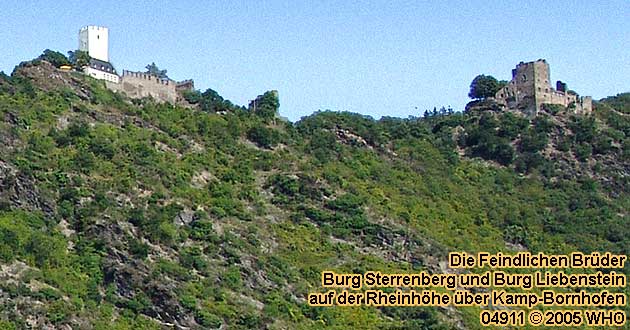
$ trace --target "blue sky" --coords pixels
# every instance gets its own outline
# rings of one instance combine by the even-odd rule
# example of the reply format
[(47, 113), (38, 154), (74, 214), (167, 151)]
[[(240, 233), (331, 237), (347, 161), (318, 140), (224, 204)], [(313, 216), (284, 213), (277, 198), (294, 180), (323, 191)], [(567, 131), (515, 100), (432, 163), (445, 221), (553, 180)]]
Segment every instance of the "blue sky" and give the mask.
[(591, 95), (596, 99), (630, 90), (630, 2), (626, 0), (608, 1), (401, 1), (302, 1), (298, 0), (280, 1), (30, 1), (9, 0), (1, 5), (4, 18), (0, 22), (0, 69), (8, 73), (21, 61), (36, 57), (46, 48), (64, 51), (77, 49), (77, 32), (84, 25), (102, 25), (110, 28), (110, 58), (117, 69), (141, 70), (152, 60), (177, 80), (193, 78), (198, 89), (212, 88), (237, 104), (242, 104), (267, 90), (279, 89), (282, 115), (294, 120), (321, 109), (354, 111), (376, 117), (422, 115), (424, 109), (449, 105), (461, 111), (466, 103), (469, 84), (476, 75), (482, 73), (509, 80), (512, 68), (519, 62), (545, 58), (551, 65), (552, 81), (562, 80), (581, 95)]

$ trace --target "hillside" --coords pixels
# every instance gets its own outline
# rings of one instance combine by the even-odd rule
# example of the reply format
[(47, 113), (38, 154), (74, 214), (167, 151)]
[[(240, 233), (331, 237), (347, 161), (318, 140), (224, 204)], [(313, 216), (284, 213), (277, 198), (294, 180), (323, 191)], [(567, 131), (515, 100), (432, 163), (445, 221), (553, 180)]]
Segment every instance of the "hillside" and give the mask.
[(319, 289), (321, 271), (356, 272), (379, 270), (384, 272), (445, 271), (448, 251), (543, 251), (550, 253), (605, 251), (630, 254), (630, 227), (628, 223), (630, 175), (630, 93), (595, 101), (593, 117), (577, 117), (556, 106), (532, 121), (516, 113), (503, 111), (492, 102), (472, 102), (463, 113), (433, 112), (422, 118), (372, 118), (353, 113), (317, 112), (293, 124), (268, 116), (278, 104), (270, 102), (266, 111), (253, 113), (225, 101), (206, 103), (220, 96), (201, 92), (190, 104), (160, 104), (147, 99), (133, 101), (107, 90), (102, 83), (75, 72), (59, 72), (46, 62), (20, 65), (11, 76), (0, 75), (0, 274), (0, 328), (99, 329), (481, 329), (476, 309), (392, 308), (328, 308), (307, 306), (305, 296)]

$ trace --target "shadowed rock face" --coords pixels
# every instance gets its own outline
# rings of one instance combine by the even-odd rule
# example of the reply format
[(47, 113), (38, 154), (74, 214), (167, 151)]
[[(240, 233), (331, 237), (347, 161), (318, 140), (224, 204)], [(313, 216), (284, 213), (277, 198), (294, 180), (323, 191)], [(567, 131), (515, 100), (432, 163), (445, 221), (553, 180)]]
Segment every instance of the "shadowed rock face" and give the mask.
[(3, 208), (9, 206), (30, 211), (41, 211), (48, 216), (54, 215), (54, 205), (49, 201), (44, 201), (39, 194), (38, 190), (31, 179), (24, 175), (19, 173), (14, 167), (4, 161), (0, 161), (0, 207)]
[[(117, 305), (121, 307), (126, 307), (142, 301), (150, 304), (133, 308), (141, 308), (140, 312), (167, 325), (176, 325), (183, 328), (195, 326), (194, 317), (188, 315), (181, 305), (178, 298), (175, 294), (179, 279), (166, 276), (159, 276), (152, 272), (145, 262), (134, 258), (127, 250), (126, 245), (118, 238), (126, 234), (126, 230), (116, 223), (95, 224), (84, 233), (92, 240), (101, 242), (106, 252), (103, 261), (103, 281), (105, 286), (114, 288), (118, 300)], [(164, 257), (169, 257), (165, 253)]]
[(8, 91), (9, 93), (13, 93), (14, 89), (11, 85), (7, 79), (9, 78), (2, 72), (0, 74), (0, 91)]
[(90, 88), (86, 81), (76, 76), (77, 72), (60, 71), (47, 61), (38, 61), (34, 62), (25, 62), (16, 67), (12, 75), (14, 77), (24, 78), (31, 82), (37, 88), (45, 91), (58, 90), (68, 88), (82, 100), (89, 100), (91, 96)]

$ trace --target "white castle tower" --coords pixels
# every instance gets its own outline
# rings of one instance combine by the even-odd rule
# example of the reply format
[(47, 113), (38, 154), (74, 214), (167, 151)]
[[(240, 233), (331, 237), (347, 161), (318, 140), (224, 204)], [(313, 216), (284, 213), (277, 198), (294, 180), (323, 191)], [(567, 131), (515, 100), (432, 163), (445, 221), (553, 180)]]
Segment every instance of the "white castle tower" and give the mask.
[(79, 50), (87, 52), (91, 57), (105, 62), (109, 62), (108, 49), (108, 28), (97, 26), (88, 26), (82, 28), (79, 33)]
[(84, 73), (97, 79), (106, 80), (111, 82), (118, 83), (120, 79), (112, 65), (109, 61), (108, 38), (108, 28), (97, 26), (87, 26), (80, 29), (79, 34), (79, 50), (87, 52), (91, 59), (89, 65), (84, 68)]

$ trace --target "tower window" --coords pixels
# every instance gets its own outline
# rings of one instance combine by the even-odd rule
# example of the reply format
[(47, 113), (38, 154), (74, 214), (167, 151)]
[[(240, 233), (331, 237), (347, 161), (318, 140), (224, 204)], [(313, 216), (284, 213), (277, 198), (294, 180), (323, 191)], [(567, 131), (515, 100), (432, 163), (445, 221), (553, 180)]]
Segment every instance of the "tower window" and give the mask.
[(97, 35), (97, 39), (100, 39), (100, 35)]
[(523, 82), (527, 81), (527, 78), (525, 74), (522, 75), (522, 80)]

